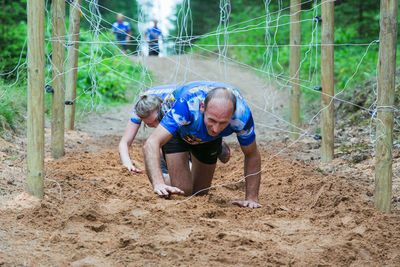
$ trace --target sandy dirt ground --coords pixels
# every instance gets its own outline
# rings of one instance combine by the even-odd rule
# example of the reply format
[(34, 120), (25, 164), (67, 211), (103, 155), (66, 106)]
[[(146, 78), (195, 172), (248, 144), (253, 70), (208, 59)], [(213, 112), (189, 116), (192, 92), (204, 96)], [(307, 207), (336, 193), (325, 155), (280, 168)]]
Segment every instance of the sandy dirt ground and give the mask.
[[(321, 164), (318, 159), (319, 141), (307, 137), (292, 145), (283, 133), (260, 127), (257, 132), (263, 167), (260, 194), (261, 209), (253, 210), (232, 206), (231, 201), (244, 199), (244, 182), (240, 182), (243, 170), (243, 157), (233, 137), (228, 140), (232, 150), (232, 159), (226, 164), (218, 163), (213, 186), (208, 195), (189, 199), (182, 196), (173, 196), (168, 199), (160, 198), (153, 193), (146, 175), (129, 173), (120, 163), (117, 147), (122, 132), (128, 120), (132, 106), (128, 105), (106, 115), (92, 116), (88, 123), (77, 125), (79, 130), (66, 132), (66, 156), (59, 160), (51, 159), (49, 151), (50, 131), (46, 130), (45, 197), (40, 201), (23, 192), (26, 174), (25, 139), (17, 136), (12, 143), (1, 139), (0, 204), (0, 266), (233, 266), (317, 265), (364, 266), (400, 266), (400, 211), (398, 178), (394, 178), (393, 214), (385, 214), (373, 209), (373, 160), (371, 152), (364, 158), (357, 149), (340, 153), (331, 164)], [(234, 66), (221, 64), (215, 61), (182, 56), (167, 58), (147, 58), (145, 63), (158, 79), (153, 84), (178, 83), (194, 80), (218, 80), (237, 86), (252, 104), (256, 122), (262, 125), (285, 128), (279, 119), (286, 108), (287, 97), (270, 87), (265, 87), (263, 80), (252, 73)], [(350, 129), (337, 133), (337, 147), (344, 143), (351, 147), (364, 142), (362, 129)], [(131, 153), (134, 163), (144, 168), (141, 146), (151, 131), (146, 130), (135, 140)], [(396, 150), (394, 156), (395, 175), (398, 175), (400, 153)]]

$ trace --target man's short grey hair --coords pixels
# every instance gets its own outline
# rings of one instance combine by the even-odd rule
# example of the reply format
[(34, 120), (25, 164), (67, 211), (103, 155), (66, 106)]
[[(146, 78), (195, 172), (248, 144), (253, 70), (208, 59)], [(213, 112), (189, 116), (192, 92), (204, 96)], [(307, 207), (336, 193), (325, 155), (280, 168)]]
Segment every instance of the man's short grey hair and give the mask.
[(212, 99), (221, 98), (229, 101), (232, 102), (233, 108), (233, 113), (235, 113), (236, 109), (236, 98), (234, 94), (226, 88), (220, 87), (219, 88), (215, 88), (211, 90), (208, 92), (204, 101), (204, 110), (206, 110), (209, 102)]
[(136, 104), (135, 107), (136, 114), (142, 119), (147, 118), (152, 112), (156, 110), (158, 112), (161, 106), (162, 100), (162, 99), (156, 96), (150, 95), (142, 95)]

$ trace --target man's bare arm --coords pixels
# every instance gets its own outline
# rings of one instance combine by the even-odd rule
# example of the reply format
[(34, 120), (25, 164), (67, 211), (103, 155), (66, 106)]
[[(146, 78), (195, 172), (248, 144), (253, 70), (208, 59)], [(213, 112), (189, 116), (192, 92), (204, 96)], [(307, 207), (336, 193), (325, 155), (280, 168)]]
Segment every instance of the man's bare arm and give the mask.
[(253, 143), (247, 146), (241, 146), (242, 151), (245, 157), (244, 162), (244, 174), (247, 178), (246, 179), (246, 194), (245, 201), (235, 201), (232, 203), (243, 207), (258, 208), (262, 206), (258, 203), (259, 201), (258, 196), (261, 177), (261, 157), (256, 144), (256, 142), (254, 139)]
[(161, 125), (159, 125), (154, 131), (148, 139), (143, 147), (143, 151), (144, 155), (146, 171), (148, 177), (153, 186), (154, 192), (160, 195), (169, 195), (169, 193), (176, 193), (183, 194), (184, 192), (180, 189), (175, 187), (169, 186), (165, 184), (161, 169), (160, 162), (160, 155), (159, 151), (162, 145), (166, 143), (172, 138), (172, 134)]
[(129, 41), (132, 35), (132, 31), (129, 31), (126, 37), (126, 42), (130, 42)]

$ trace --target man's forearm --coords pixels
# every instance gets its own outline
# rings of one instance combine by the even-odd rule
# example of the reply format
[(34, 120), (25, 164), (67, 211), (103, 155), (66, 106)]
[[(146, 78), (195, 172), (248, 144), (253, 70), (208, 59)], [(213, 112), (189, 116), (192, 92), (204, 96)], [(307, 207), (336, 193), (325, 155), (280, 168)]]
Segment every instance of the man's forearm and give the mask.
[(164, 182), (163, 176), (161, 171), (160, 160), (160, 155), (159, 151), (160, 147), (155, 144), (151, 142), (147, 141), (144, 146), (143, 149), (145, 163), (146, 171), (148, 177), (153, 186), (156, 184), (163, 184)]
[(261, 157), (258, 150), (255, 151), (255, 152), (250, 155), (245, 156), (244, 169), (244, 173), (247, 178), (246, 179), (246, 200), (251, 200), (257, 202), (258, 202), (258, 197), (261, 175)]

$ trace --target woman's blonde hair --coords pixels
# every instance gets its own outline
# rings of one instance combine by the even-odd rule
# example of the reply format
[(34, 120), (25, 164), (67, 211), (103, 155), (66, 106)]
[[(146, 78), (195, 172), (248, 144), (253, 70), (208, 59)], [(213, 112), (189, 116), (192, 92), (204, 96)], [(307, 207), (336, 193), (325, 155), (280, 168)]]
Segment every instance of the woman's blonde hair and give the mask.
[(162, 99), (156, 96), (150, 95), (142, 95), (138, 101), (135, 106), (135, 109), (136, 113), (141, 119), (146, 118), (155, 110), (159, 111), (161, 106), (162, 100)]

